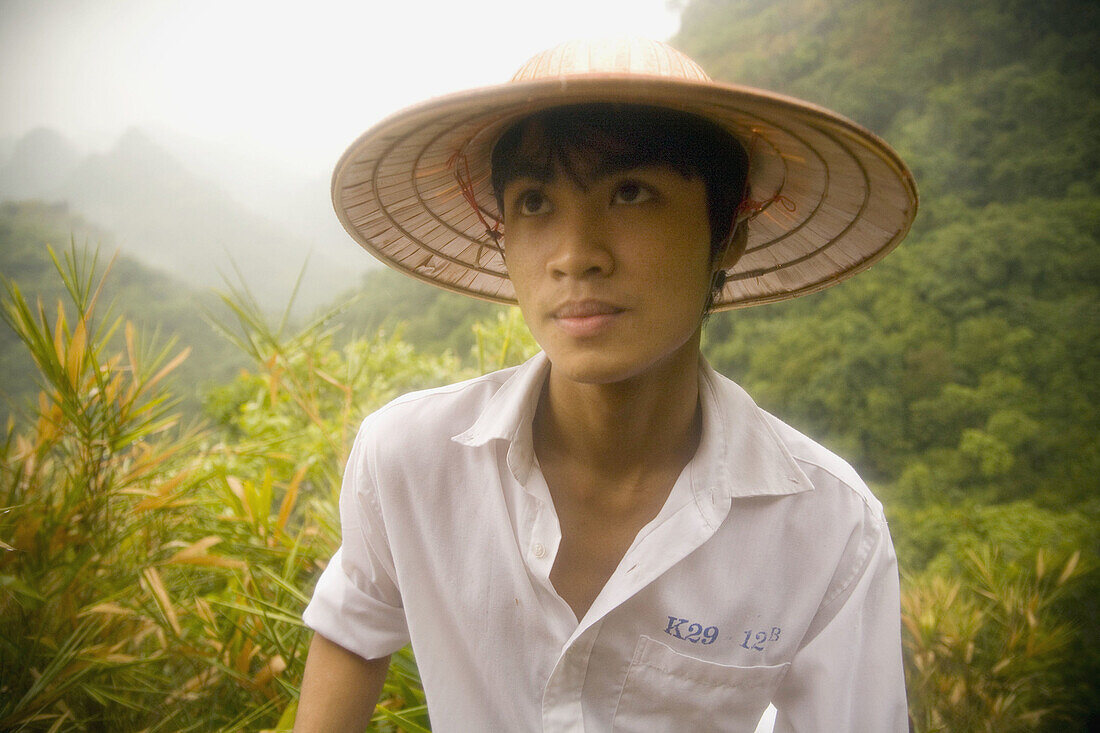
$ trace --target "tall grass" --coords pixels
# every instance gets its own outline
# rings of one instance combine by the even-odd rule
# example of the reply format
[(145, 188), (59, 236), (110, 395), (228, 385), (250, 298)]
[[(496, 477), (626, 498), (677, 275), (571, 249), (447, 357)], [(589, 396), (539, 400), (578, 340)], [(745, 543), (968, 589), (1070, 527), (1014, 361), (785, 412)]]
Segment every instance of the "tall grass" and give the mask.
[[(299, 619), (314, 581), (338, 543), (336, 504), (341, 470), (357, 420), (400, 391), (450, 380), (460, 372), (453, 357), (420, 358), (398, 339), (379, 336), (336, 349), (321, 320), (293, 333), (268, 325), (246, 292), (228, 297), (237, 317), (236, 329), (222, 326), (254, 360), (254, 366), (211, 398), (219, 423), (202, 428), (180, 426), (167, 379), (188, 353), (145, 337), (98, 301), (108, 268), (74, 248), (54, 261), (70, 302), (31, 303), (14, 282), (7, 282), (2, 315), (33, 357), (40, 376), (40, 397), (26, 420), (6, 427), (0, 459), (0, 730), (186, 730), (290, 728), (309, 634)], [(420, 730), (427, 724), (424, 700), (410, 653), (397, 654), (378, 719), (382, 729)]]
[(1072, 629), (1050, 612), (1069, 583), (1081, 573), (1079, 551), (1051, 565), (1042, 549), (1036, 554), (1032, 568), (1005, 564), (995, 549), (968, 550), (962, 577), (945, 577), (934, 574), (908, 580), (902, 596), (904, 641), (911, 714), (917, 733), (965, 731), (1007, 733), (1050, 729), (1073, 704), (1057, 675), (1059, 665), (1065, 661)]
[(148, 591), (158, 591), (159, 564), (172, 555), (173, 528), (190, 492), (202, 481), (203, 469), (196, 459), (199, 433), (179, 428), (163, 381), (187, 354), (142, 338), (133, 325), (98, 309), (104, 273), (97, 276), (96, 257), (73, 250), (53, 260), (72, 303), (53, 306), (28, 302), (15, 283), (7, 282), (2, 315), (29, 351), (37, 367), (41, 386), (36, 412), (20, 432), (9, 423), (3, 444), (0, 471), (0, 536), (6, 544), (0, 562), (0, 729), (82, 727), (104, 720), (104, 710), (120, 725), (137, 726), (147, 718), (148, 693), (161, 683), (175, 618), (169, 606), (152, 615), (142, 602)]

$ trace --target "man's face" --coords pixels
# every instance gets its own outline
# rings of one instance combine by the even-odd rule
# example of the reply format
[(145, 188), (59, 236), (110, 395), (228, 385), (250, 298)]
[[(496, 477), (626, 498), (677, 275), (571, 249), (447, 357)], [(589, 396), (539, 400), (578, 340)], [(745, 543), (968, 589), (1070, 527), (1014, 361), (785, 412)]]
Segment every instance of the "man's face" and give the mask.
[(611, 383), (627, 380), (672, 362), (695, 365), (701, 319), (713, 275), (709, 252), (710, 237), (705, 187), (700, 179), (688, 178), (665, 166), (650, 166), (615, 172), (597, 172), (581, 182), (559, 170), (545, 181), (523, 175), (507, 183), (503, 192), (505, 227), (504, 250), (508, 270), (527, 324), (560, 376), (582, 383)]

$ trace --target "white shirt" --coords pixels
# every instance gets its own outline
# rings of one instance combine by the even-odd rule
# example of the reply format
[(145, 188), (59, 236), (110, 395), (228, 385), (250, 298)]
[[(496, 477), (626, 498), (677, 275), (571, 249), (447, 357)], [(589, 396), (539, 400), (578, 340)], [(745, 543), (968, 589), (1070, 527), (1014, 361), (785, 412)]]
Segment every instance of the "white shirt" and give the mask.
[(679, 477), (659, 515), (641, 530), (614, 573), (580, 622), (548, 580), (562, 536), (553, 503), (533, 451), (530, 425), (549, 363), (541, 354), (524, 365), (456, 385), (406, 395), (366, 418), (348, 461), (340, 503), (344, 542), (319, 581), (304, 620), (322, 636), (368, 659), (388, 655), (412, 640), (435, 731), (752, 731), (771, 701), (777, 709), (775, 731), (906, 731), (897, 564), (880, 504), (845, 462), (757, 407), (741, 388), (702, 364), (700, 391), (703, 425), (700, 447)]

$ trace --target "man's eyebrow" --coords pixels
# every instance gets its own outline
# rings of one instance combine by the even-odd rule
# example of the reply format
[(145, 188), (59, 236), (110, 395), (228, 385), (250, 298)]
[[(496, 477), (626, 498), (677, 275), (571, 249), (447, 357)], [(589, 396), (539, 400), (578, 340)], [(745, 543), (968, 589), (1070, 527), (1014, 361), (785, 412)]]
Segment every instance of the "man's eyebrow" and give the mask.
[(525, 161), (521, 161), (510, 167), (509, 174), (509, 183), (515, 180), (523, 178), (533, 180), (540, 183), (548, 183), (552, 181), (554, 177), (554, 172), (550, 167), (533, 162)]
[(600, 161), (594, 166), (586, 177), (590, 181), (594, 182), (623, 173), (638, 170), (666, 167), (672, 168), (668, 164), (656, 161), (640, 160), (628, 160), (609, 158)]
[(603, 159), (583, 166), (587, 170), (579, 171), (576, 165), (549, 166), (543, 163), (527, 160), (517, 162), (510, 167), (507, 185), (519, 179), (525, 179), (544, 184), (553, 182), (559, 173), (563, 174), (571, 181), (582, 189), (588, 189), (591, 185), (610, 177), (630, 171), (659, 167), (666, 165), (656, 161), (612, 157)]

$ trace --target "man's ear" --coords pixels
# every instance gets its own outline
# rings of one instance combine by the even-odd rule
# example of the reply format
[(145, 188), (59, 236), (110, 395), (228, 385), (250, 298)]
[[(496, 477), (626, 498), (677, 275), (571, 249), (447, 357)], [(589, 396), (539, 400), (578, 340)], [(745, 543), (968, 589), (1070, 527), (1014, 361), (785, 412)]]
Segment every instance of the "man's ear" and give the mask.
[(721, 254), (717, 261), (718, 269), (729, 270), (733, 268), (743, 255), (747, 247), (747, 237), (748, 231), (747, 220), (735, 222)]

